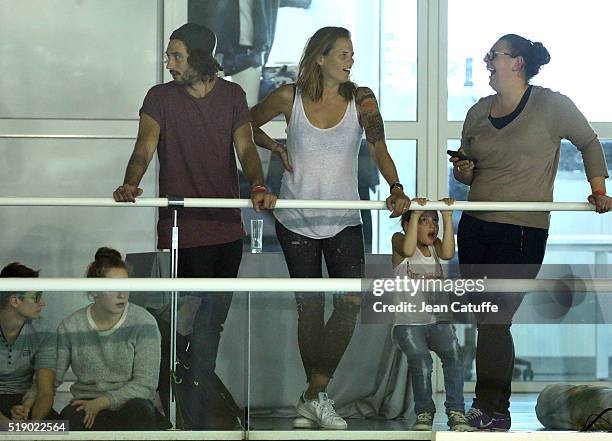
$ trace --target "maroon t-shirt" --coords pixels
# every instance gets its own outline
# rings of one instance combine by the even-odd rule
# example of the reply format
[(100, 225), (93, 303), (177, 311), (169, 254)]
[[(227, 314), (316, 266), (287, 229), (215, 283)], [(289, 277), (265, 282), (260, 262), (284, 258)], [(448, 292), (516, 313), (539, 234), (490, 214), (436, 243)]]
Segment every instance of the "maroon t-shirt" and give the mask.
[[(171, 82), (155, 86), (148, 91), (140, 112), (149, 115), (159, 124), (161, 130), (157, 151), (160, 165), (159, 180), (159, 193), (161, 197), (171, 196), (201, 198), (239, 198), (238, 174), (233, 145), (233, 132), (251, 120), (244, 92), (239, 85), (218, 78), (213, 89), (204, 98), (194, 98), (182, 87)], [(184, 248), (220, 244), (240, 239), (245, 235), (240, 209), (183, 208), (178, 211), (179, 247)], [(158, 249), (170, 248), (172, 214), (170, 209), (164, 208), (159, 210), (158, 233)]]

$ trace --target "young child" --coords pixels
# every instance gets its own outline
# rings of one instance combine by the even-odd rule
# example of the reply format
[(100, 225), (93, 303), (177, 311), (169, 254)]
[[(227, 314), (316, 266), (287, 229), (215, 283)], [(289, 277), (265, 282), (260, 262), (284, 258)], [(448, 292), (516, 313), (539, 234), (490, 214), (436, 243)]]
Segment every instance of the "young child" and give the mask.
[[(463, 390), (464, 377), (462, 359), (450, 312), (445, 312), (443, 307), (441, 312), (397, 317), (393, 331), (393, 339), (407, 357), (415, 403), (416, 421), (411, 430), (428, 431), (432, 429), (435, 407), (432, 397), (432, 361), (430, 350), (434, 351), (442, 360), (446, 395), (445, 407), (448, 418), (448, 425), (452, 431), (472, 431), (465, 417)], [(395, 276), (415, 278), (443, 278), (443, 273), (439, 258), (449, 260), (454, 256), (455, 245), (451, 211), (442, 211), (443, 227), (443, 240), (438, 239), (439, 219), (437, 211), (421, 211), (413, 210), (405, 213), (401, 219), (403, 233), (395, 233), (392, 238), (393, 255), (392, 260)], [(449, 305), (449, 294), (422, 292), (411, 301), (417, 298), (429, 305)], [(452, 205), (455, 201), (449, 197), (442, 200), (448, 205)], [(414, 199), (421, 206), (428, 201), (423, 198)], [(417, 306), (417, 311), (421, 310), (421, 306)]]

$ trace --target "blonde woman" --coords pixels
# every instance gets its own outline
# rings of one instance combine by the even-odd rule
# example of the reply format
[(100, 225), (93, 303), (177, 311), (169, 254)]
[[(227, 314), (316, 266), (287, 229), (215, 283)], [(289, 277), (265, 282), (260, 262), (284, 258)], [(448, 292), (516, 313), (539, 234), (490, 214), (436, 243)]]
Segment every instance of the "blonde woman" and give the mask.
[[(326, 27), (318, 30), (308, 41), (300, 62), (297, 83), (280, 87), (251, 110), (256, 143), (279, 155), (285, 167), (280, 193), (281, 199), (359, 200), (357, 184), (357, 161), (360, 144), (364, 130), (374, 161), (391, 187), (386, 205), (395, 217), (408, 210), (411, 201), (405, 195), (385, 142), (383, 121), (374, 94), (369, 88), (356, 86), (349, 78), (354, 56), (350, 32), (341, 27)], [(327, 429), (346, 429), (346, 423), (334, 410), (332, 401), (327, 397), (326, 389), (352, 337), (362, 298), (354, 293), (337, 294), (334, 299), (334, 310), (328, 321), (324, 321), (324, 293), (296, 293), (298, 316), (298, 342), (308, 384), (307, 388), (298, 401), (297, 411), (303, 418), (296, 419), (294, 427), (321, 427)], [(291, 277), (322, 277), (322, 255), (325, 260), (330, 277), (361, 277), (364, 260), (364, 249), (360, 210), (284, 209), (275, 211), (277, 233)], [(272, 139), (259, 128), (279, 114), (283, 115), (287, 123), (287, 148)]]

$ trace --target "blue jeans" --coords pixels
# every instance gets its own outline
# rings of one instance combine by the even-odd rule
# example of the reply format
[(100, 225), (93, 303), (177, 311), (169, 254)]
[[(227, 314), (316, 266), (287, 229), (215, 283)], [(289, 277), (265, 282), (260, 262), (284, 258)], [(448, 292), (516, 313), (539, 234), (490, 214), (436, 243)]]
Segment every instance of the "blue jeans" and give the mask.
[(446, 395), (445, 407), (447, 411), (456, 411), (465, 412), (463, 391), (464, 379), (462, 356), (453, 325), (445, 323), (446, 324), (414, 325), (399, 325), (394, 327), (393, 338), (407, 357), (409, 372), (412, 383), (416, 415), (424, 412), (435, 413), (435, 407), (432, 397), (432, 386), (431, 379), (433, 362), (430, 353), (431, 349), (439, 356), (442, 362)]

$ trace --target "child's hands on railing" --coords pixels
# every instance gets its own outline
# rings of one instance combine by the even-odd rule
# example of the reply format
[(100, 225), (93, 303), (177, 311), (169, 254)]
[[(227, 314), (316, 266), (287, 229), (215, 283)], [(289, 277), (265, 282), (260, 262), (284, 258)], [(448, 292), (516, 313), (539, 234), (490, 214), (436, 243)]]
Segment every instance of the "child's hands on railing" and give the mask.
[[(412, 198), (412, 202), (416, 202), (419, 205), (424, 206), (428, 202), (427, 198), (420, 198), (416, 197), (418, 198)], [(411, 215), (419, 217), (423, 214), (424, 211), (422, 210), (412, 210), (412, 211)]]
[[(439, 200), (443, 202), (448, 206), (453, 205), (455, 201), (453, 198), (447, 197)], [(452, 217), (452, 211), (444, 210), (440, 210), (441, 213), (443, 217), (448, 217), (448, 218)]]

